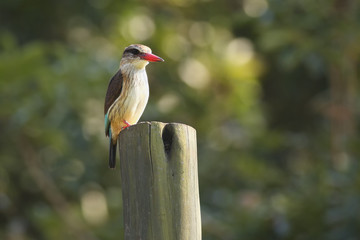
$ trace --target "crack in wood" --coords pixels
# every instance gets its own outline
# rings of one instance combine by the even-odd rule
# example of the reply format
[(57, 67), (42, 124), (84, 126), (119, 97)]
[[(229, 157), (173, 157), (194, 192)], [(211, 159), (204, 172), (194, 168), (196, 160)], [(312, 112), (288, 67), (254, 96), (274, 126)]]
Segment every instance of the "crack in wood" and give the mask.
[(174, 134), (174, 130), (172, 125), (170, 124), (166, 124), (166, 125), (163, 129), (162, 135), (163, 145), (164, 143), (164, 148), (167, 159), (171, 158), (170, 157), (171, 150), (173, 141)]

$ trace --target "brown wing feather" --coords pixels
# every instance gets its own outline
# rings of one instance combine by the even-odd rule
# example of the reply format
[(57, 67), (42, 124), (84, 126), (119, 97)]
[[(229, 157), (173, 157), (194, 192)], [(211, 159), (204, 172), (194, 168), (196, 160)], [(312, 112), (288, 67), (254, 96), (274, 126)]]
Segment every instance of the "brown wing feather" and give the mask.
[(104, 115), (105, 115), (110, 107), (119, 96), (122, 90), (123, 83), (123, 79), (122, 74), (120, 68), (117, 73), (112, 77), (109, 83), (106, 95), (104, 107)]

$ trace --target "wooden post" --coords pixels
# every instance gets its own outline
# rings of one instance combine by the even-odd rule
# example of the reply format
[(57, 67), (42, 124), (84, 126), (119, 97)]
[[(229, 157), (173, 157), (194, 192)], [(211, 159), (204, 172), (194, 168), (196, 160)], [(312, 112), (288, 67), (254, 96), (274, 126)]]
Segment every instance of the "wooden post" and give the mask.
[(143, 122), (125, 129), (119, 136), (120, 162), (122, 186), (125, 240), (201, 240), (201, 223), (198, 182), (196, 130), (184, 124), (172, 123), (167, 124), (159, 122)]

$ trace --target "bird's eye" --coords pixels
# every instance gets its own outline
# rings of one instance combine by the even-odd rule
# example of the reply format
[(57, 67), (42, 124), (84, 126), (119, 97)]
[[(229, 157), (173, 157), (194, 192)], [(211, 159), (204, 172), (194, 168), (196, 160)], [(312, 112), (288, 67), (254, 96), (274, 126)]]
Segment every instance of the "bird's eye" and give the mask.
[(136, 55), (140, 53), (141, 52), (137, 49), (129, 49), (125, 52), (133, 53), (131, 54)]

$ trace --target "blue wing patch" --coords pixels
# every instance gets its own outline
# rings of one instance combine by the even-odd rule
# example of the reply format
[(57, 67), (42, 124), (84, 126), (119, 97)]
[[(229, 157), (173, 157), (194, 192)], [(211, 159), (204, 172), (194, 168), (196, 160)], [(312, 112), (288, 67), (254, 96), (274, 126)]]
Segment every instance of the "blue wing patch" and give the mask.
[(111, 138), (111, 131), (110, 122), (108, 116), (108, 112), (105, 116), (105, 132), (106, 136), (110, 136)]

